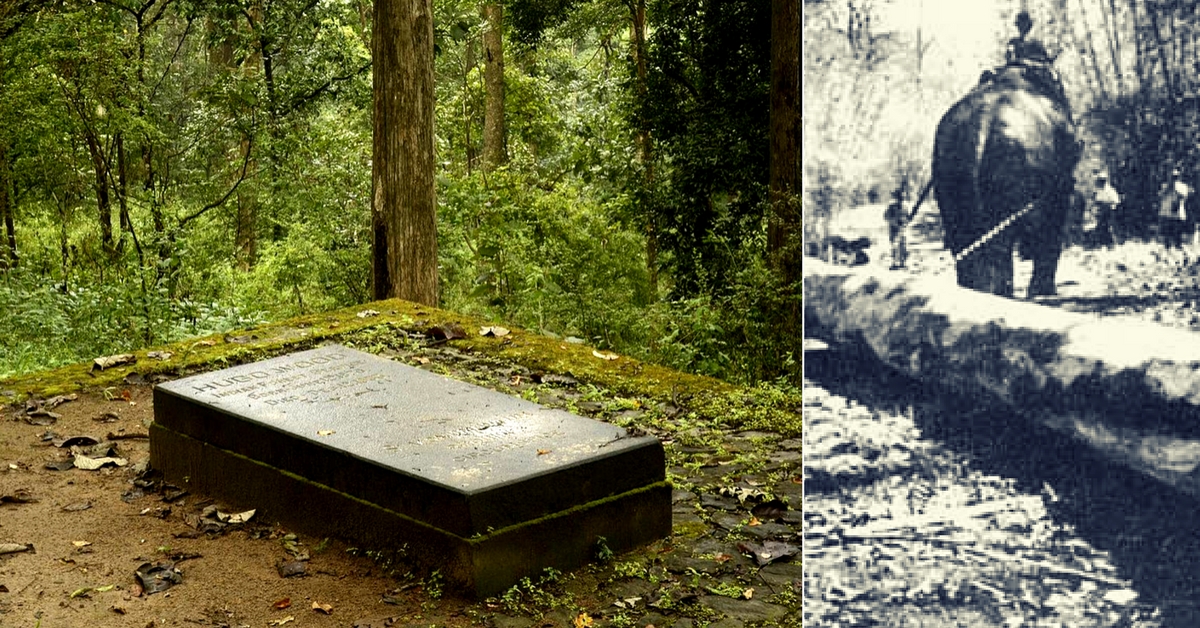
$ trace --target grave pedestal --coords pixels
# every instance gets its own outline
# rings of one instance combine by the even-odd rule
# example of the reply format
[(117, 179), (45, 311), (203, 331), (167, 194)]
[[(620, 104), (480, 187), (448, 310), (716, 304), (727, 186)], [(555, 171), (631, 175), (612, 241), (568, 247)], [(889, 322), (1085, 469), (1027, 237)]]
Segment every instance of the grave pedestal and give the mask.
[(155, 422), (151, 429), (151, 464), (177, 483), (246, 508), (258, 508), (258, 517), (311, 534), (346, 538), (372, 550), (394, 552), (430, 570), (438, 570), (452, 586), (475, 596), (490, 596), (548, 567), (566, 571), (591, 560), (601, 538), (612, 551), (622, 551), (670, 534), (670, 489), (665, 481), (663, 447), (654, 437), (631, 437), (619, 427), (556, 410), (340, 346), (329, 346), (158, 385), (154, 392)]

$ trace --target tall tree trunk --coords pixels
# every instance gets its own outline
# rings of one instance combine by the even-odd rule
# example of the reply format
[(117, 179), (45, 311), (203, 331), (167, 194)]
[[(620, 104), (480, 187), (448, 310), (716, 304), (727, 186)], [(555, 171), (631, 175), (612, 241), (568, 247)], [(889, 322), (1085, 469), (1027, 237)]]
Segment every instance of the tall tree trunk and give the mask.
[(507, 162), (505, 115), (505, 96), (503, 42), (502, 35), (503, 16), (501, 4), (490, 2), (484, 5), (483, 12), (486, 24), (483, 36), (485, 52), (485, 111), (483, 145), (483, 167), (486, 172)]
[[(238, 187), (237, 196), (237, 207), (235, 233), (235, 255), (239, 269), (247, 271), (253, 266), (256, 260), (257, 246), (257, 226), (258, 202), (256, 186), (244, 183)], [(241, 153), (246, 154), (251, 149), (249, 137), (243, 137), (241, 144)], [(247, 167), (247, 172), (253, 171), (257, 167), (252, 158), (250, 163)]]
[(373, 105), (372, 214), (374, 235), (373, 250), (373, 294), (377, 299), (395, 297), (434, 306), (438, 304), (438, 292), (434, 141), (433, 17), (431, 0), (376, 0), (374, 7), (373, 56)]
[(1109, 13), (1101, 3), (1099, 10), (1105, 22), (1105, 32), (1111, 56), (1111, 60), (1116, 78), (1116, 93), (1118, 97), (1125, 93), (1125, 77), (1122, 68), (1120, 41), (1121, 33), (1116, 4), (1116, 0), (1109, 0)]
[[(771, 209), (768, 231), (768, 249), (777, 270), (786, 286), (794, 285), (800, 278), (799, 239), (800, 235), (799, 188), (799, 87), (800, 39), (799, 4), (797, 0), (772, 0), (771, 91), (770, 108), (771, 146), (770, 150), (769, 193)], [(799, 324), (798, 314), (790, 317), (791, 322)]]
[(469, 86), (470, 74), (476, 66), (475, 39), (468, 39), (465, 49), (463, 80), (463, 94), (462, 105), (466, 167), (468, 178), (471, 174), (473, 165), (477, 157), (472, 141), (471, 135), (472, 121), (469, 103), (470, 99), (465, 96), (469, 93)]
[(1133, 43), (1135, 50), (1135, 69), (1138, 79), (1138, 89), (1151, 84), (1152, 62), (1148, 57), (1147, 47), (1144, 43), (1144, 35), (1146, 28), (1143, 24), (1139, 7), (1139, 0), (1129, 0), (1129, 12), (1132, 22), (1132, 29)]
[(110, 193), (108, 182), (108, 166), (100, 146), (98, 139), (89, 130), (85, 136), (95, 175), (95, 189), (102, 246), (105, 252), (111, 254), (115, 252), (113, 237), (112, 217)]
[(52, 191), (51, 193), (55, 200), (58, 210), (60, 220), (59, 225), (59, 240), (60, 256), (62, 268), (62, 291), (65, 295), (68, 291), (70, 264), (70, 250), (68, 228), (68, 216), (66, 204), (67, 200), (65, 197), (61, 199)]
[(1148, 6), (1146, 8), (1153, 31), (1156, 46), (1156, 56), (1161, 66), (1163, 77), (1169, 93), (1172, 98), (1177, 98), (1179, 94), (1167, 57), (1167, 43), (1161, 29), (1156, 7)]
[(6, 141), (0, 141), (0, 218), (4, 223), (6, 239), (6, 249), (4, 254), (0, 259), (0, 268), (5, 270), (15, 268), (18, 264), (18, 258), (16, 246), (14, 219), (14, 199), (12, 193), (11, 169), (8, 157)]
[[(646, 0), (631, 0), (631, 14), (632, 46), (637, 80), (636, 89), (639, 98), (644, 98), (647, 90), (646, 35)], [(646, 217), (646, 260), (650, 291), (652, 298), (657, 298), (658, 290), (658, 248), (656, 211), (650, 207), (643, 207)], [(651, 139), (645, 120), (639, 119), (636, 140), (639, 159), (643, 167), (643, 184), (645, 192), (643, 199), (653, 189), (655, 177)]]
[[(1095, 44), (1093, 32), (1094, 30), (1088, 18), (1086, 8), (1078, 12), (1081, 17), (1086, 35), (1086, 41), (1090, 56), (1091, 65), (1094, 73), (1097, 87), (1097, 93), (1103, 106), (1110, 102), (1110, 96), (1100, 65), (1100, 57), (1099, 52)], [(1073, 26), (1071, 31), (1074, 32)]]
[(128, 206), (127, 166), (123, 141), (123, 133), (117, 132), (115, 139), (117, 154), (117, 193), (119, 209), (119, 223), (122, 234), (118, 247), (123, 246), (124, 238), (123, 234), (132, 231), (132, 226)]

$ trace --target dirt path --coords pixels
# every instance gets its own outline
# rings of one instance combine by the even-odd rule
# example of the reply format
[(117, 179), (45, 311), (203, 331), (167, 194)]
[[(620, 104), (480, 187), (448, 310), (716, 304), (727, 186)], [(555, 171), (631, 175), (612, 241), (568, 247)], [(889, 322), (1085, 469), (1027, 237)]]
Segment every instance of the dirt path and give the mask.
[[(1157, 482), (1092, 455), (1086, 449), (999, 406), (957, 396), (892, 374), (857, 356), (821, 351), (805, 354), (805, 618), (810, 626), (1127, 626), (1183, 628), (1200, 625), (1200, 582), (1194, 568), (1200, 559), (1200, 536), (1194, 532), (1200, 503)], [(1068, 249), (1063, 256), (1057, 296), (1042, 303), (1101, 316), (1129, 316), (1200, 331), (1200, 248), (1169, 252), (1157, 244), (1133, 242), (1109, 250)], [(930, 273), (940, 262), (932, 249), (912, 265), (920, 272)], [(1019, 264), (1017, 281), (1030, 270)]]
[[(483, 602), (468, 602), (443, 593), (438, 582), (397, 564), (383, 564), (337, 540), (291, 536), (268, 520), (225, 525), (207, 507), (227, 516), (239, 510), (203, 495), (182, 494), (143, 473), (150, 452), (145, 434), (153, 415), (150, 384), (137, 382), (105, 391), (87, 392), (48, 410), (58, 416), (27, 412), (24, 406), (6, 408), (0, 421), (0, 544), (32, 545), (28, 551), (0, 553), (0, 626), (189, 626), (497, 626), (646, 626), (688, 628), (695, 626), (800, 626), (800, 440), (769, 432), (738, 432), (692, 421), (684, 409), (625, 398), (564, 377), (535, 384), (536, 374), (519, 366), (482, 359), (444, 346), (381, 351), (401, 360), (605, 420), (643, 425), (665, 441), (675, 494), (675, 535), (642, 549), (569, 574), (553, 574)], [(112, 451), (83, 453), (121, 458), (126, 464), (93, 470), (47, 468), (74, 460), (69, 438), (85, 435), (112, 446)], [(143, 590), (134, 574), (141, 565), (171, 562), (181, 575), (179, 583), (157, 594)], [(283, 578), (282, 564), (302, 564), (304, 575)], [(771, 560), (757, 562), (752, 556), (773, 542)]]

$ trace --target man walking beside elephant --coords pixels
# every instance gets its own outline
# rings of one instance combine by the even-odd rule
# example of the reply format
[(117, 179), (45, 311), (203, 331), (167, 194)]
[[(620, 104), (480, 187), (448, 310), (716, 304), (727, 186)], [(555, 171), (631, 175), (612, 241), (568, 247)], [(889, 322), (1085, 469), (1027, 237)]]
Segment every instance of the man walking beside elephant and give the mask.
[(1117, 244), (1116, 228), (1117, 208), (1121, 202), (1120, 194), (1112, 185), (1106, 173), (1102, 172), (1097, 175), (1095, 194), (1093, 198), (1093, 205), (1096, 216), (1096, 229), (1095, 236), (1092, 240), (1095, 245), (1110, 247)]

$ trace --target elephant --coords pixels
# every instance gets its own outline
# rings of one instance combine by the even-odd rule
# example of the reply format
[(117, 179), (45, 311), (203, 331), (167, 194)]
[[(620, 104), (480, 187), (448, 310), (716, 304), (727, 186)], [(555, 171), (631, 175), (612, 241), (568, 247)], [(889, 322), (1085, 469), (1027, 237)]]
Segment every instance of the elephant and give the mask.
[[(1058, 85), (1051, 84), (1024, 66), (1005, 66), (948, 109), (937, 126), (932, 163), (933, 186), (943, 222), (945, 246), (955, 255), (958, 285), (1007, 297), (1013, 296), (1013, 244), (1018, 244), (1021, 255), (1035, 265), (1026, 296), (1030, 297), (1055, 294), (1055, 276), (1062, 247), (1062, 232), (1074, 186), (1074, 170), (1080, 155), (1069, 106)], [(1007, 219), (1024, 210), (1024, 214), (981, 245), (979, 240)]]

